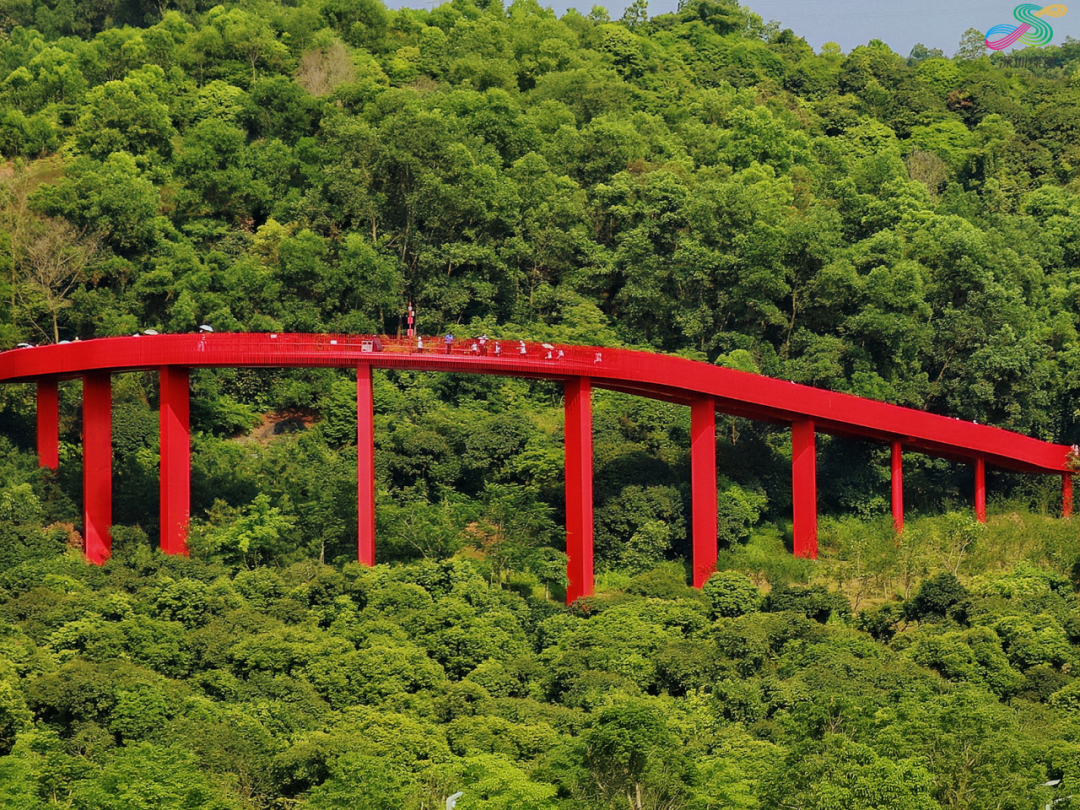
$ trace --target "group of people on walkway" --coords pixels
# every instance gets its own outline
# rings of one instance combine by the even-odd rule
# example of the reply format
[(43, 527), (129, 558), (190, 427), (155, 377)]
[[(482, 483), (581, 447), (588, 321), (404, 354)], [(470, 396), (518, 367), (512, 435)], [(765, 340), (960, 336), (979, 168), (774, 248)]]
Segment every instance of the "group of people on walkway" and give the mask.
[[(489, 343), (493, 345), (490, 354), (496, 357), (501, 357), (504, 352), (502, 344), (498, 341), (493, 341), (483, 334), (471, 340), (471, 344), (467, 344), (467, 352), (476, 356), (489, 356)], [(444, 354), (449, 355), (453, 353), (455, 345), (455, 336), (451, 333), (446, 333), (442, 339), (444, 346)], [(516, 350), (517, 355), (524, 356), (528, 354), (528, 348), (525, 340), (519, 340)], [(425, 349), (423, 336), (417, 336), (416, 352), (422, 353)], [(560, 358), (564, 357), (564, 353), (561, 349), (557, 351)], [(550, 349), (547, 359), (554, 359)]]
[[(515, 355), (523, 357), (529, 355), (531, 347), (523, 340), (519, 340), (513, 350), (504, 350), (503, 344), (496, 340), (491, 340), (486, 334), (470, 339), (466, 339), (463, 344), (457, 340), (453, 334), (448, 332), (442, 338), (443, 354), (450, 355), (456, 352), (460, 354), (463, 347), (466, 354), (479, 357), (493, 356), (501, 358), (505, 354)], [(564, 349), (549, 343), (543, 343), (539, 345), (545, 360), (562, 360), (566, 357)], [(415, 351), (422, 354), (425, 350), (424, 337), (418, 335), (416, 339)], [(601, 352), (596, 352), (595, 362), (600, 364), (602, 357)]]

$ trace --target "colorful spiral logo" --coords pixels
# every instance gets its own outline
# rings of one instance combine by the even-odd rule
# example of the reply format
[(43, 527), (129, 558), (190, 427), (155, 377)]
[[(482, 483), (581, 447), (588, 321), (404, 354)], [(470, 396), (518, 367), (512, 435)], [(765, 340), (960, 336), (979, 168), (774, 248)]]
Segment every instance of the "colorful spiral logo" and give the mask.
[[(1050, 25), (1041, 18), (1045, 16), (1059, 17), (1067, 13), (1067, 6), (1056, 4), (1043, 7), (1031, 4), (1022, 4), (1014, 7), (1013, 16), (1021, 25), (1003, 24), (996, 25), (988, 31), (985, 40), (985, 45), (992, 50), (1002, 50), (1018, 42), (1028, 46), (1039, 46), (1048, 44), (1052, 39), (1053, 31)], [(991, 37), (1004, 34), (1002, 38), (991, 41)]]

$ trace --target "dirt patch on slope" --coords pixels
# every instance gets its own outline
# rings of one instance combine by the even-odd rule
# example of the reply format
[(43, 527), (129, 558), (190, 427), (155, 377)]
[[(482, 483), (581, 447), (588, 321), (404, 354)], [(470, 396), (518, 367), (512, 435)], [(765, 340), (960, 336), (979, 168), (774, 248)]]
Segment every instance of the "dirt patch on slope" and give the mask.
[(259, 424), (255, 426), (249, 434), (236, 438), (239, 443), (266, 445), (282, 436), (307, 430), (318, 420), (313, 412), (303, 409), (290, 409), (263, 414)]

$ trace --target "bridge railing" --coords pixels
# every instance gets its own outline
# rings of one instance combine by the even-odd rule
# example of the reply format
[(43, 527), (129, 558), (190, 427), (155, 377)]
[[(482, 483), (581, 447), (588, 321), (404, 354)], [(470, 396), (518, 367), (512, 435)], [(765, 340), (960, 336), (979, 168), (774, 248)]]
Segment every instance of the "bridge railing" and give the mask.
[[(226, 355), (230, 362), (264, 364), (278, 352), (283, 356), (305, 355), (310, 356), (326, 355), (328, 359), (346, 354), (397, 355), (447, 357), (456, 359), (473, 358), (540, 361), (551, 361), (555, 370), (560, 363), (577, 366), (602, 364), (605, 356), (611, 357), (620, 350), (511, 339), (468, 337), (455, 337), (448, 342), (444, 336), (428, 336), (404, 337), (351, 334), (268, 333), (235, 333), (200, 336), (199, 340), (218, 355)], [(154, 340), (151, 336), (136, 339), (149, 341)]]

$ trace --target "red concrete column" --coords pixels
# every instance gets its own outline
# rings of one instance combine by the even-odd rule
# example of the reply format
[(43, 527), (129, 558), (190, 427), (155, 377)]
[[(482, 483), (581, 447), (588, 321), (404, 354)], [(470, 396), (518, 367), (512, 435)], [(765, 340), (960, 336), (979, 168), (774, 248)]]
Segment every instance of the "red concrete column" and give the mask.
[(373, 387), (371, 366), (365, 364), (357, 367), (357, 450), (358, 472), (358, 562), (371, 567), (375, 564), (375, 489)]
[(167, 554), (188, 555), (186, 539), (189, 522), (190, 500), (190, 470), (189, 373), (187, 367), (163, 366), (159, 372), (160, 426), (160, 549)]
[(985, 460), (981, 457), (975, 458), (975, 484), (974, 503), (976, 519), (979, 523), (986, 523), (986, 496), (985, 473)]
[(109, 559), (111, 552), (112, 454), (111, 437), (111, 378), (108, 372), (89, 372), (83, 378), (83, 498), (85, 553), (88, 560), (95, 564), (102, 564)]
[(1073, 488), (1072, 473), (1062, 474), (1062, 513), (1063, 517), (1071, 517), (1073, 506)]
[(566, 599), (568, 605), (580, 597), (592, 595), (594, 590), (593, 563), (593, 462), (591, 412), (591, 383), (588, 378), (576, 377), (564, 381), (565, 430), (565, 478), (567, 567), (568, 585)]
[(59, 429), (58, 391), (56, 378), (40, 378), (37, 383), (37, 449), (39, 466), (54, 469), (58, 469)]
[(815, 438), (814, 424), (811, 419), (792, 423), (792, 442), (793, 456), (792, 465), (793, 487), (793, 543), (795, 556), (813, 559), (817, 559), (816, 469)]
[(891, 503), (894, 528), (897, 534), (902, 533), (904, 526), (903, 483), (902, 444), (899, 440), (893, 440), (891, 447)]
[(694, 401), (691, 406), (691, 453), (693, 584), (696, 589), (702, 587), (711, 574), (715, 572), (717, 557), (717, 487), (715, 405), (712, 399)]

